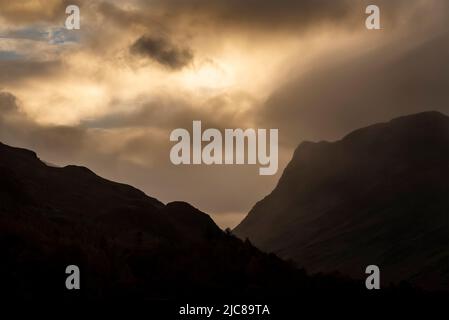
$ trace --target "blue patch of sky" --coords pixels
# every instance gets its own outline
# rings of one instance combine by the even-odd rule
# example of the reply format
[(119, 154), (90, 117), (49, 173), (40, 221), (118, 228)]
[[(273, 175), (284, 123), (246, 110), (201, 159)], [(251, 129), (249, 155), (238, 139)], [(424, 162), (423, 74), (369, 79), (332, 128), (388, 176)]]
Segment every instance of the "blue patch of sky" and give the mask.
[(6, 51), (8, 50), (2, 51), (0, 49), (0, 61), (9, 61), (18, 60), (23, 58), (23, 56), (15, 51)]
[(4, 31), (0, 30), (0, 38), (8, 39), (25, 40), (39, 41), (44, 42), (48, 42), (49, 44), (58, 45), (66, 43), (75, 43), (79, 42), (79, 31), (73, 30), (68, 30), (64, 27), (56, 27), (52, 26), (48, 27), (36, 26), (32, 26), (24, 28)]

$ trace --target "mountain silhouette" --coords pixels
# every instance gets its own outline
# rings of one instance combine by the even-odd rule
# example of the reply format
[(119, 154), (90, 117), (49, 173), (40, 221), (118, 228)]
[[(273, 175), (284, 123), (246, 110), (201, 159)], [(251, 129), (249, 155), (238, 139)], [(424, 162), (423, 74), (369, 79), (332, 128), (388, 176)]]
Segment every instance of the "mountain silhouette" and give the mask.
[[(359, 296), (359, 292), (365, 290), (363, 284), (335, 275), (308, 275), (291, 263), (282, 260), (274, 255), (261, 252), (248, 241), (242, 241), (233, 235), (220, 229), (209, 216), (184, 202), (163, 203), (130, 186), (102, 179), (87, 168), (76, 166), (57, 167), (47, 165), (32, 151), (8, 146), (0, 143), (0, 250), (2, 254), (0, 269), (3, 301), (37, 300), (70, 302), (74, 301), (100, 301), (116, 299), (122, 303), (126, 301), (172, 301), (178, 299), (208, 299), (273, 298), (309, 296), (321, 290), (330, 293), (336, 290)], [(70, 265), (79, 266), (81, 274), (81, 290), (67, 290), (64, 285), (66, 279), (65, 268)]]
[(312, 272), (330, 272), (335, 270), (355, 278), (364, 278), (366, 265), (379, 265), (382, 283), (396, 283), (405, 280), (428, 290), (448, 290), (449, 270), (449, 117), (437, 112), (426, 112), (398, 118), (354, 131), (337, 142), (303, 142), (297, 149), (274, 190), (254, 206), (247, 216), (233, 231), (237, 236), (248, 239), (262, 250), (275, 253), (281, 257), (291, 259)]
[[(223, 232), (209, 216), (185, 202), (173, 202), (165, 204), (128, 185), (112, 182), (98, 176), (87, 168), (76, 166), (58, 167), (46, 164), (31, 151), (0, 144), (0, 241), (2, 286), (1, 297), (5, 304), (24, 306), (20, 302), (73, 303), (77, 307), (95, 302), (115, 302), (119, 305), (141, 303), (160, 319), (175, 318), (180, 302), (238, 303), (269, 303), (275, 310), (276, 318), (284, 319), (297, 312), (297, 305), (339, 305), (348, 301), (369, 306), (376, 303), (404, 302), (416, 301), (432, 304), (446, 299), (444, 293), (423, 291), (407, 283), (385, 287), (381, 290), (367, 290), (364, 280), (351, 279), (339, 273), (311, 273), (297, 266), (293, 261), (282, 260), (274, 254), (261, 252), (248, 240), (240, 240), (228, 230)], [(81, 290), (67, 290), (65, 269), (68, 265), (77, 265), (81, 273)], [(439, 237), (436, 229), (434, 236)]]

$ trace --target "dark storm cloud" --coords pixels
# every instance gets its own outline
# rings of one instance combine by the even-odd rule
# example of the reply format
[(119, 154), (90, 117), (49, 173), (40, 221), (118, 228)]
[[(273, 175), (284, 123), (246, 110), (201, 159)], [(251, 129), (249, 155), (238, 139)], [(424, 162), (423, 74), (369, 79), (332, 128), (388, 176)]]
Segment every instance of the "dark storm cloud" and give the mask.
[(409, 41), (397, 42), (354, 57), (350, 56), (342, 62), (314, 68), (304, 75), (298, 77), (276, 91), (269, 99), (259, 114), (260, 123), (273, 127), (280, 128), (284, 142), (291, 146), (295, 146), (302, 140), (336, 139), (354, 129), (381, 121), (385, 121), (397, 116), (429, 110), (436, 110), (449, 114), (449, 64), (445, 63), (449, 54), (449, 32), (425, 39), (414, 43), (413, 37), (408, 37)]
[(174, 44), (171, 40), (164, 36), (156, 36), (144, 35), (137, 39), (130, 49), (132, 53), (147, 57), (161, 64), (162, 65), (174, 70), (183, 68), (191, 62), (193, 58), (193, 54), (189, 48), (184, 48)]
[[(236, 30), (254, 32), (293, 32), (298, 34), (316, 27), (325, 26), (333, 29), (342, 27), (347, 28), (359, 28), (364, 27), (366, 5), (375, 4), (368, 0), (355, 1), (351, 0), (268, 0), (189, 0), (185, 1), (175, 0), (158, 0), (152, 1), (140, 0), (141, 11), (135, 15), (141, 19), (142, 12), (146, 12), (151, 18), (148, 23), (154, 27), (156, 21), (168, 28), (180, 25), (189, 29), (198, 30), (210, 26), (215, 26), (215, 30)], [(395, 0), (378, 0), (374, 2), (382, 9), (382, 19), (384, 24), (392, 26), (404, 18), (404, 12), (420, 1)], [(123, 20), (129, 20), (129, 15), (125, 13)]]
[(353, 10), (354, 5), (353, 1), (301, 0), (268, 1), (252, 0), (220, 0), (216, 1), (200, 0), (181, 1), (171, 0), (165, 0), (148, 3), (149, 7), (156, 5), (164, 8), (166, 12), (170, 12), (174, 16), (185, 16), (190, 15), (204, 21), (212, 24), (216, 23), (222, 25), (249, 26), (265, 29), (274, 29), (287, 26), (307, 26), (313, 24), (318, 24), (326, 20), (338, 22), (348, 17)]

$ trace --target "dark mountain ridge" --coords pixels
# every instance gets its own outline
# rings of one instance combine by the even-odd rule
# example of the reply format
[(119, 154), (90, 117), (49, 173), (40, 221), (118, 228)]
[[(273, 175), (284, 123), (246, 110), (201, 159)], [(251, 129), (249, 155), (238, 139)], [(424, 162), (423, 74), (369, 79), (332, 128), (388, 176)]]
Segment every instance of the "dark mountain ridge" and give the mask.
[[(219, 228), (208, 215), (184, 202), (163, 203), (130, 186), (109, 181), (96, 175), (87, 168), (74, 166), (60, 168), (46, 165), (33, 152), (0, 144), (0, 249), (2, 253), (0, 268), (3, 301), (39, 300), (50, 301), (107, 301), (118, 299), (122, 304), (126, 301), (172, 301), (176, 299), (214, 299), (220, 301), (232, 299), (246, 299), (296, 297), (303, 295), (309, 296), (323, 288), (328, 292), (336, 290), (358, 295), (364, 285), (338, 276), (319, 275), (311, 276), (273, 255), (262, 253), (248, 242), (244, 242)], [(65, 287), (65, 268), (73, 263), (81, 269), (81, 290), (68, 291)]]
[(375, 264), (380, 267), (384, 283), (406, 280), (428, 289), (448, 289), (449, 271), (449, 117), (437, 112), (427, 112), (398, 118), (354, 131), (337, 142), (302, 143), (297, 149), (273, 192), (255, 205), (247, 216), (233, 232), (241, 238), (248, 238), (259, 248), (268, 252), (273, 252), (284, 258), (292, 259), (311, 272), (328, 272), (335, 270), (357, 278), (364, 278), (366, 265)]

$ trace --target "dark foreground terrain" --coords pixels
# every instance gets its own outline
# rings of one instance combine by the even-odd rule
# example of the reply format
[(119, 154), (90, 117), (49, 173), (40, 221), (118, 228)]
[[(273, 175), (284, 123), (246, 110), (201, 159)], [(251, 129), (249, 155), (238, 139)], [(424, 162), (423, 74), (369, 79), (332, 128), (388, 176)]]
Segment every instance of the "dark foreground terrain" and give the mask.
[[(48, 166), (38, 159), (34, 152), (0, 144), (0, 243), (2, 255), (1, 271), (3, 292), (11, 299), (35, 300), (40, 299), (70, 300), (74, 298), (92, 300), (115, 299), (169, 300), (190, 297), (206, 298), (221, 297), (280, 297), (292, 291), (315, 288), (339, 286), (358, 289), (358, 283), (334, 276), (310, 276), (272, 254), (264, 254), (249, 243), (219, 229), (208, 215), (183, 202), (174, 202), (166, 205), (130, 186), (105, 180), (84, 167), (70, 166), (60, 168)], [(65, 267), (72, 264), (78, 265), (81, 269), (82, 289), (77, 292), (65, 289)]]

